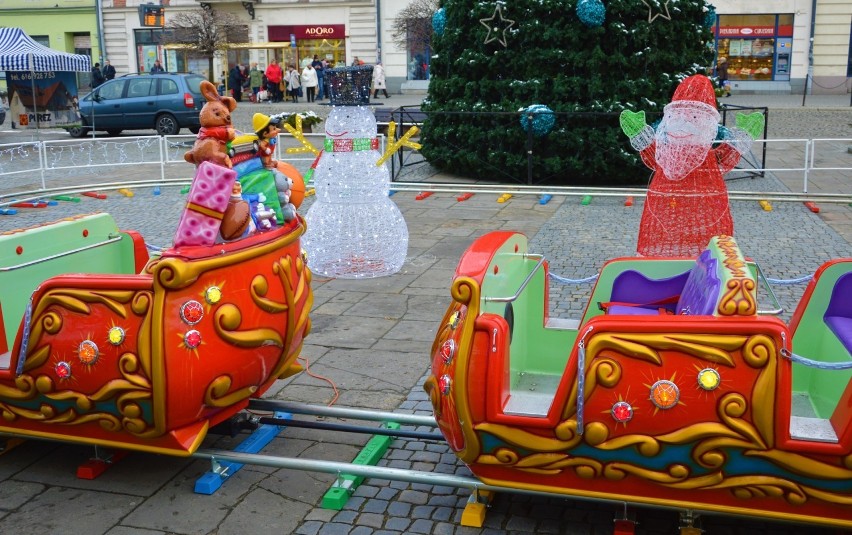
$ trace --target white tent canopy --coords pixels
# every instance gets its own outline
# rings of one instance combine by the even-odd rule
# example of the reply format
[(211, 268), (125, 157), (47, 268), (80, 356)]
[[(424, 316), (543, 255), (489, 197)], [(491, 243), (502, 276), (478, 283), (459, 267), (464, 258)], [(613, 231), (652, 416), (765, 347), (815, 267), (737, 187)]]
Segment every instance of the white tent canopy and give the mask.
[(65, 53), (53, 50), (34, 41), (20, 28), (0, 28), (0, 71), (25, 71), (34, 72), (67, 71), (87, 72), (91, 70), (91, 64), (89, 56)]

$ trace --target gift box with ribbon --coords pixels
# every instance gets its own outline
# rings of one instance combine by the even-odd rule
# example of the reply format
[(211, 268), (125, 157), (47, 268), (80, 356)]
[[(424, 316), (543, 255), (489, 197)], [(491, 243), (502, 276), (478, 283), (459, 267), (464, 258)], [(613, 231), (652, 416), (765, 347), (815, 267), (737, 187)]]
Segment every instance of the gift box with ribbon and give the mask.
[(174, 240), (174, 247), (187, 246), (209, 246), (214, 244), (218, 236), (224, 212), (228, 205), (236, 179), (237, 173), (231, 169), (205, 161), (198, 166), (196, 173), (189, 192), (185, 208), (180, 220)]

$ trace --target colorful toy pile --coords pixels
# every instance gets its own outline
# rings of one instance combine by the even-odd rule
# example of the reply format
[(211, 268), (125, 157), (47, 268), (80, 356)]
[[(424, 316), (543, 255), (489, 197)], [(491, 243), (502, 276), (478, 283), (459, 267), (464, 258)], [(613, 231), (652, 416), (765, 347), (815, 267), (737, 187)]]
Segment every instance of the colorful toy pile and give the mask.
[[(278, 165), (254, 182), (240, 183), (242, 162), (232, 143), (239, 138), (231, 127), (232, 98), (220, 98), (206, 81), (201, 87), (208, 101), (202, 113), (204, 129), (186, 159), (198, 167), (175, 238), (175, 245), (151, 260), (139, 233), (119, 231), (109, 214), (86, 215), (0, 235), (1, 249), (17, 253), (0, 260), (0, 413), (0, 432), (111, 447), (186, 456), (198, 449), (209, 428), (236, 415), (280, 378), (300, 369), (295, 362), (310, 328), (311, 278), (298, 242), (306, 226), (288, 202), (290, 183), (278, 176)], [(246, 200), (245, 195), (258, 195), (257, 202)], [(262, 162), (256, 150), (250, 159)], [(78, 273), (83, 267), (97, 272)]]

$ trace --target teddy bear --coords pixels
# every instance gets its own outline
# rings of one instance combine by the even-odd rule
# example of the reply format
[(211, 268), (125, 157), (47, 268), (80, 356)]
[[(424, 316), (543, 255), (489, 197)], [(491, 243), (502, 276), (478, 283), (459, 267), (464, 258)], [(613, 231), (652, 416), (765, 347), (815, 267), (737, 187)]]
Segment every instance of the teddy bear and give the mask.
[(235, 131), (231, 126), (231, 113), (236, 107), (236, 101), (231, 97), (223, 97), (218, 94), (214, 85), (208, 81), (202, 81), (200, 85), (201, 92), (207, 101), (200, 112), (200, 119), (201, 127), (192, 149), (185, 154), (185, 160), (198, 166), (202, 161), (209, 161), (228, 168), (232, 168), (232, 164), (225, 145), (236, 137)]

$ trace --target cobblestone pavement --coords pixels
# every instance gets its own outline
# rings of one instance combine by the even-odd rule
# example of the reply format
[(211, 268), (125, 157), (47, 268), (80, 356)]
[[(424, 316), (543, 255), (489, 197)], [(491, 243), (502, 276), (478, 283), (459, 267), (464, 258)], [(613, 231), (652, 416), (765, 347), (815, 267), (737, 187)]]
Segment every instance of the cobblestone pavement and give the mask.
[[(367, 479), (341, 512), (319, 508), (320, 498), (335, 478), (330, 475), (246, 465), (213, 496), (193, 494), (193, 481), (209, 468), (206, 462), (133, 453), (93, 482), (75, 478), (75, 468), (93, 454), (90, 448), (30, 440), (0, 457), (0, 533), (121, 535), (298, 533), (303, 535), (412, 533), (467, 534), (542, 533), (611, 534), (619, 506), (566, 499), (499, 494), (490, 507), (484, 528), (459, 527), (460, 516), (469, 493), (451, 488)], [(517, 196), (499, 205), (493, 195), (478, 194), (463, 203), (442, 192), (417, 202), (413, 193), (401, 192), (393, 196), (408, 222), (410, 237), (408, 258), (400, 273), (382, 279), (354, 281), (314, 279), (313, 330), (303, 351), (313, 373), (332, 379), (340, 391), (339, 406), (431, 414), (422, 386), (431, 343), (449, 298), (449, 285), (459, 256), (475, 237), (496, 229), (519, 230), (531, 237), (531, 251), (547, 255), (553, 273), (577, 279), (595, 274), (606, 259), (633, 254), (642, 204), (627, 207), (617, 198), (595, 198), (585, 207), (577, 198), (556, 198), (542, 206), (531, 196)], [(763, 211), (755, 202), (732, 202), (737, 239), (745, 254), (760, 263), (768, 277), (785, 279), (810, 274), (827, 259), (852, 255), (850, 238), (798, 203), (776, 204), (771, 212)], [(0, 232), (78, 213), (105, 211), (113, 214), (120, 227), (139, 230), (150, 244), (169, 246), (185, 197), (175, 188), (163, 188), (159, 196), (150, 188), (136, 188), (132, 198), (111, 193), (106, 200), (90, 199), (0, 218)], [(264, 450), (264, 454), (350, 461), (366, 441), (366, 436), (288, 428)], [(386, 466), (465, 475), (469, 472), (442, 443), (396, 439), (381, 463)], [(701, 526), (711, 534), (827, 534), (831, 531), (782, 523), (709, 515), (700, 518)], [(335, 396), (329, 383), (303, 373), (277, 385), (268, 397), (326, 404)], [(578, 317), (592, 288), (584, 284), (553, 284), (550, 311), (559, 317)], [(676, 534), (678, 519), (676, 512), (650, 508), (629, 509), (638, 522), (637, 534)], [(781, 179), (769, 176), (729, 182), (731, 190), (779, 191), (789, 188)], [(787, 320), (803, 286), (775, 286)], [(822, 118), (825, 137), (843, 137), (843, 121), (831, 112)], [(232, 447), (240, 439), (210, 435), (203, 446)]]

